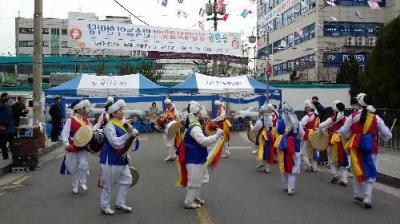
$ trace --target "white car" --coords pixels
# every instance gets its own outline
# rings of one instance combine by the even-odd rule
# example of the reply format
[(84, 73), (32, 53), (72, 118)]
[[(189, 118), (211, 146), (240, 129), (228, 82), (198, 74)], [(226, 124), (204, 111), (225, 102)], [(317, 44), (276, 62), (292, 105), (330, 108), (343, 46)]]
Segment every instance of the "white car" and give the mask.
[(258, 112), (259, 110), (257, 106), (248, 106), (250, 107), (246, 107), (243, 109), (234, 113), (233, 116), (233, 118), (242, 118), (253, 119), (258, 117)]

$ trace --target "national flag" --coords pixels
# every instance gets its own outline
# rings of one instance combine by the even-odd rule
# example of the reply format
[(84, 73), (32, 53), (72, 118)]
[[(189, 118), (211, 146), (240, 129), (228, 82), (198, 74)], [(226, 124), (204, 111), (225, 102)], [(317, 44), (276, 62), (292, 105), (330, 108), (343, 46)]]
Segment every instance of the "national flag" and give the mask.
[(229, 14), (227, 12), (222, 18), (223, 21), (227, 21)]
[(335, 2), (333, 1), (335, 0), (327, 0), (326, 3), (331, 6), (336, 6)]
[(246, 18), (249, 13), (247, 9), (245, 9), (241, 12), (240, 16), (243, 16), (241, 17)]

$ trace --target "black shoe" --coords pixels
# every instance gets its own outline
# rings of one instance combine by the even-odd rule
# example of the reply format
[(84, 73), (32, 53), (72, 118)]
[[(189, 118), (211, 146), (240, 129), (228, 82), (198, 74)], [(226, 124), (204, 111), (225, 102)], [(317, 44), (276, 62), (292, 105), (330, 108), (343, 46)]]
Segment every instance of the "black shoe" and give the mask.
[(348, 186), (346, 185), (348, 184), (342, 181), (341, 180), (339, 184), (344, 187)]
[(359, 197), (353, 197), (353, 201), (357, 203), (361, 203), (363, 200), (363, 198)]
[(337, 184), (339, 182), (339, 178), (337, 177), (333, 177), (331, 180), (332, 185), (333, 184)]

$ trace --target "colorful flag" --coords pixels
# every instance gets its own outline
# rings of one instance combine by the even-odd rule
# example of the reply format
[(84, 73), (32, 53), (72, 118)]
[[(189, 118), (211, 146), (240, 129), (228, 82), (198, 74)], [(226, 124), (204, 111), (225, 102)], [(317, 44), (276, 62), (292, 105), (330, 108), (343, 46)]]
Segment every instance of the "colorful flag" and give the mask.
[(245, 9), (241, 12), (240, 16), (243, 16), (241, 17), (246, 18), (249, 13), (247, 9)]
[(219, 13), (220, 12), (221, 12), (223, 8), (224, 0), (218, 0), (216, 6), (215, 7), (215, 11)]
[(214, 148), (213, 151), (212, 149), (208, 155), (207, 160), (205, 164), (205, 167), (215, 168), (218, 164), (220, 160), (224, 146), (224, 142), (225, 142), (224, 138), (221, 138), (217, 143)]
[(326, 3), (331, 6), (336, 6), (335, 2), (333, 1), (335, 0), (327, 0)]
[(372, 9), (379, 9), (380, 8), (378, 2), (375, 0), (369, 0), (368, 3), (369, 7)]
[(352, 14), (359, 19), (363, 19), (362, 14), (358, 11), (356, 11)]
[(227, 12), (222, 18), (223, 21), (227, 21), (229, 14)]
[(199, 12), (199, 16), (202, 17), (204, 17), (205, 11), (205, 9), (204, 8), (200, 8)]

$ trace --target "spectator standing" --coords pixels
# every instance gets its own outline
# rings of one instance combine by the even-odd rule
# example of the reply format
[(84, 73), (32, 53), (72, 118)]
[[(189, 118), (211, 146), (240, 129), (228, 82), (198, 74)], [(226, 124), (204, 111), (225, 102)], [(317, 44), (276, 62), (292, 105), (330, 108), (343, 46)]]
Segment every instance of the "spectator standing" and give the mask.
[(155, 129), (155, 123), (158, 117), (159, 113), (159, 111), (155, 102), (152, 102), (150, 109), (149, 107), (149, 111), (150, 117), (151, 127), (154, 132)]
[(320, 119), (321, 123), (322, 122), (326, 119), (325, 116), (325, 110), (324, 106), (320, 103), (319, 102), (319, 98), (317, 96), (313, 96), (312, 99), (312, 103), (314, 104), (317, 111), (319, 115)]
[(15, 127), (18, 127), (20, 124), (20, 117), (26, 117), (29, 111), (29, 110), (26, 109), (26, 104), (25, 106), (26, 100), (27, 99), (23, 96), (18, 96), (17, 98), (17, 102), (12, 105), (12, 108), (13, 116)]
[(0, 97), (0, 146), (2, 150), (2, 156), (5, 161), (9, 158), (8, 153), (7, 143), (12, 144), (12, 140), (16, 130), (14, 122), (12, 109), (11, 105), (11, 101), (10, 97), (8, 93), (2, 93)]
[(61, 132), (62, 126), (62, 117), (61, 102), (61, 98), (60, 96), (56, 96), (54, 100), (55, 100), (55, 102), (50, 108), (49, 113), (51, 117), (52, 128), (51, 131), (51, 140), (52, 142), (56, 142), (59, 141), (59, 136)]

